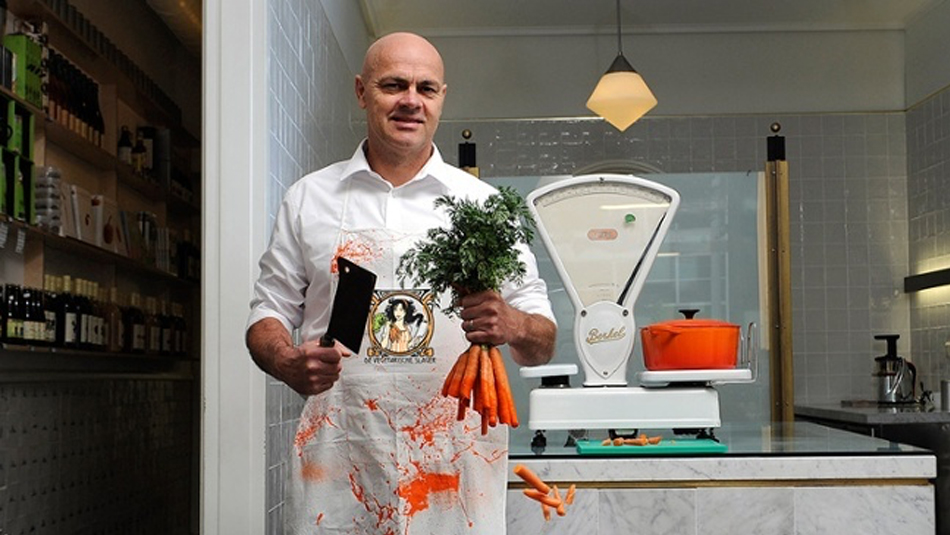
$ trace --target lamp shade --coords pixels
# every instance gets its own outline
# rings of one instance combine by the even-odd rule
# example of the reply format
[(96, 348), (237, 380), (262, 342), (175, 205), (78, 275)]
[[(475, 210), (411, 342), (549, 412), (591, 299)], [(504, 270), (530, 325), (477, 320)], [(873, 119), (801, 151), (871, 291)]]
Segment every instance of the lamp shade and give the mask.
[(642, 78), (627, 61), (622, 54), (619, 54), (608, 70), (602, 77), (586, 103), (587, 108), (594, 112), (621, 131), (625, 130), (657, 104), (657, 100)]

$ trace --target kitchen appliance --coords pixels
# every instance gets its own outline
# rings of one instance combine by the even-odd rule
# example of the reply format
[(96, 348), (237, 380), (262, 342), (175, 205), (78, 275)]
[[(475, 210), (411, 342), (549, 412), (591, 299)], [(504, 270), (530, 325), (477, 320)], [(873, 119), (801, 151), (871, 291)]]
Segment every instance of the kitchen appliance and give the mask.
[(897, 334), (875, 335), (875, 340), (884, 340), (886, 344), (886, 354), (875, 358), (875, 371), (872, 375), (877, 378), (878, 402), (887, 404), (896, 403), (917, 403), (916, 389), (917, 373), (915, 364), (897, 355), (897, 340), (901, 337)]
[(752, 326), (746, 339), (740, 366), (700, 369), (670, 368), (638, 372), (639, 386), (628, 386), (626, 372), (637, 336), (633, 308), (681, 201), (677, 190), (635, 176), (607, 174), (577, 176), (542, 187), (527, 195), (528, 206), (536, 222), (539, 233), (561, 279), (575, 311), (573, 330), (578, 359), (584, 371), (583, 387), (570, 387), (570, 376), (578, 373), (576, 364), (559, 364), (521, 368), (522, 378), (541, 378), (541, 386), (530, 391), (528, 427), (538, 433), (548, 430), (580, 430), (607, 429), (613, 437), (621, 430), (666, 429), (708, 437), (721, 423), (716, 384), (755, 381)]

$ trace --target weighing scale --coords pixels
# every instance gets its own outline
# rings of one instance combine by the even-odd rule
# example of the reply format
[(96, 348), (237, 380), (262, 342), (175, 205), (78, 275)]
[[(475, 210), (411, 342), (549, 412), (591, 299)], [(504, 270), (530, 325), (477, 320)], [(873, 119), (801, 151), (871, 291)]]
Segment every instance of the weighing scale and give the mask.
[[(711, 442), (710, 453), (723, 451), (711, 431), (721, 426), (719, 400), (716, 384), (755, 381), (752, 330), (750, 326), (739, 368), (734, 369), (643, 371), (636, 374), (640, 386), (627, 386), (626, 370), (638, 333), (635, 325), (633, 308), (681, 201), (677, 190), (635, 176), (608, 174), (577, 176), (542, 187), (526, 196), (540, 236), (562, 280), (575, 312), (573, 330), (577, 355), (585, 374), (582, 387), (570, 387), (570, 376), (578, 374), (577, 364), (558, 364), (521, 368), (520, 377), (541, 379), (541, 386), (530, 391), (528, 427), (536, 432), (536, 440), (546, 430), (568, 430), (578, 437), (586, 436), (586, 430), (607, 429), (611, 437), (621, 436), (618, 431), (649, 429), (670, 429), (679, 434), (696, 434), (696, 440)], [(651, 447), (621, 446), (647, 452)], [(577, 446), (593, 446), (592, 440)]]

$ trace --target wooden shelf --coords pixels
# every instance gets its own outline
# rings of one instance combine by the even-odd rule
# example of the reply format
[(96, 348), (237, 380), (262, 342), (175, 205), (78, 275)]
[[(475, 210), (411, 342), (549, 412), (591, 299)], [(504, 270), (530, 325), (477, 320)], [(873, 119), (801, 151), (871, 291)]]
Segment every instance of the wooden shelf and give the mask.
[(110, 378), (156, 380), (194, 380), (196, 376), (195, 369), (198, 365), (198, 360), (190, 356), (150, 354), (113, 353), (101, 351), (11, 344), (3, 343), (0, 347), (0, 382), (24, 381), (79, 380), (90, 378)]
[[(176, 275), (86, 242), (70, 237), (63, 237), (26, 223), (2, 216), (0, 223), (4, 223), (15, 229), (26, 229), (26, 240), (41, 240), (46, 248), (80, 256), (98, 263), (111, 264), (140, 276), (183, 287), (192, 288), (197, 286), (197, 282), (181, 278)], [(16, 238), (9, 236), (8, 241)]]
[(46, 118), (42, 124), (47, 140), (63, 150), (79, 158), (102, 171), (110, 171), (115, 169), (117, 165), (116, 157), (77, 134), (56, 122)]
[(163, 187), (156, 182), (147, 179), (135, 173), (130, 165), (115, 160), (115, 166), (118, 182), (124, 186), (131, 188), (150, 200), (157, 202), (164, 202), (168, 199), (166, 193)]

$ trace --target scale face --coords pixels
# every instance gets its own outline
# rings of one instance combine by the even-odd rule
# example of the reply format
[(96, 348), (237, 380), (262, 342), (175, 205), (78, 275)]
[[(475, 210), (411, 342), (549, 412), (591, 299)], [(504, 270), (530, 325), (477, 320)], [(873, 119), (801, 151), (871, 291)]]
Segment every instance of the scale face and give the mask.
[(574, 294), (575, 306), (588, 307), (599, 301), (611, 301), (621, 305), (635, 297), (630, 282), (634, 274), (645, 276), (655, 255), (645, 258), (652, 243), (658, 250), (662, 237), (657, 235), (663, 223), (670, 219), (679, 199), (675, 191), (634, 177), (615, 175), (596, 175), (571, 179), (554, 184), (529, 195), (529, 204), (537, 216), (540, 232), (565, 284)]
[(527, 200), (541, 236), (575, 309), (574, 335), (579, 357), (584, 368), (586, 386), (610, 385), (626, 386), (626, 364), (633, 350), (636, 334), (633, 316), (633, 307), (679, 204), (679, 194), (671, 188), (633, 176), (604, 174), (581, 176), (548, 185), (529, 194)]

